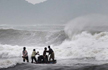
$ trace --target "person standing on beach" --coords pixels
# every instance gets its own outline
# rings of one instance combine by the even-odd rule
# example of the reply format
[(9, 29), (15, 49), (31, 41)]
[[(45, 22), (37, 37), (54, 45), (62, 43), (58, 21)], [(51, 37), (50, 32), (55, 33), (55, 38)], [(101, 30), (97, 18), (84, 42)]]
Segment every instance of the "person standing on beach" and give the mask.
[(51, 46), (48, 46), (49, 50), (50, 51), (46, 51), (49, 52), (49, 61), (51, 61), (51, 58), (54, 62), (54, 51), (49, 47)]
[(46, 55), (47, 49), (45, 46), (43, 53), (44, 61), (46, 64), (48, 61), (48, 56)]
[(22, 55), (23, 61), (24, 63), (26, 59), (27, 62), (29, 62), (28, 56), (28, 53), (25, 46), (24, 48), (23, 46), (23, 52), (22, 50), (23, 57)]
[(37, 63), (35, 55), (39, 55), (39, 52), (36, 53), (35, 49), (34, 48), (31, 56), (32, 61), (31, 62), (32, 64), (34, 59), (36, 64), (36, 61)]

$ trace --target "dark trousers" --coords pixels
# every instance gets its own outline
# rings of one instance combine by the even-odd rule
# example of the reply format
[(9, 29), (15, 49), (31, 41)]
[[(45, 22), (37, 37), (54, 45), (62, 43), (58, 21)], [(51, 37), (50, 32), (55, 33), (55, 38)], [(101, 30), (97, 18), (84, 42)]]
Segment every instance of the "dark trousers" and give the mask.
[(23, 61), (24, 63), (26, 59), (28, 63), (29, 62), (28, 55), (27, 57), (23, 57)]
[(48, 62), (48, 58), (47, 54), (44, 58), (44, 62), (47, 63)]
[(34, 59), (36, 63), (36, 59), (35, 56), (32, 56), (31, 58), (32, 60), (31, 62), (32, 64)]

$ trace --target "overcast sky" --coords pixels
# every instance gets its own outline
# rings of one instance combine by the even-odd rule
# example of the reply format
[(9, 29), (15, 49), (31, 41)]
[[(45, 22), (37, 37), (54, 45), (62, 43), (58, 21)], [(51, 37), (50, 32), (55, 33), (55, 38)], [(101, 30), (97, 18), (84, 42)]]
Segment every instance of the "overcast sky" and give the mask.
[(46, 24), (65, 24), (71, 20), (80, 16), (83, 16), (91, 14), (99, 14), (108, 15), (108, 0), (0, 0), (0, 25), (29, 25)]

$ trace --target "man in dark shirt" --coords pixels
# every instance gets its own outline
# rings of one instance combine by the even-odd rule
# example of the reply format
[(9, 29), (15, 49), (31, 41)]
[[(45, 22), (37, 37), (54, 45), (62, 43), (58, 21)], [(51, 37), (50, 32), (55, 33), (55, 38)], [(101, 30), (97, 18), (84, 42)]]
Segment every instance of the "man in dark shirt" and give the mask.
[(47, 49), (45, 46), (43, 54), (44, 59), (45, 60), (43, 61), (47, 63), (48, 61), (48, 56), (46, 55)]
[(54, 62), (54, 51), (49, 47), (51, 46), (48, 46), (49, 50), (48, 53), (49, 51), (49, 61), (51, 61), (51, 58)]

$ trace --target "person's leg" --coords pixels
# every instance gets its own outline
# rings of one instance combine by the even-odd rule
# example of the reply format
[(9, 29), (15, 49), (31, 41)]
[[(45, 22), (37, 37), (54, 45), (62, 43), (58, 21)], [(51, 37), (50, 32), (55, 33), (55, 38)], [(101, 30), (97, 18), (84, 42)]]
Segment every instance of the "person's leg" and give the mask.
[(51, 58), (54, 62), (54, 53), (53, 53), (50, 55), (50, 59), (49, 59), (51, 62)]
[(33, 58), (32, 56), (33, 60), (35, 60), (34, 55)]
[(28, 55), (26, 58), (27, 62), (29, 62)]
[(23, 56), (23, 62), (25, 62), (25, 58)]
[(51, 61), (51, 53), (49, 56), (49, 61)]
[(46, 54), (46, 62), (48, 62), (48, 56)]
[(48, 61), (48, 59), (47, 54), (44, 58), (44, 62), (47, 63)]
[(35, 62), (37, 62), (35, 56), (34, 58)]
[(32, 59), (31, 63), (33, 63), (33, 57), (31, 57), (31, 61)]
[(54, 53), (52, 53), (52, 59), (54, 62)]
[(41, 60), (39, 55), (38, 60), (39, 63)]
[(43, 56), (43, 61), (45, 64), (45, 56)]

